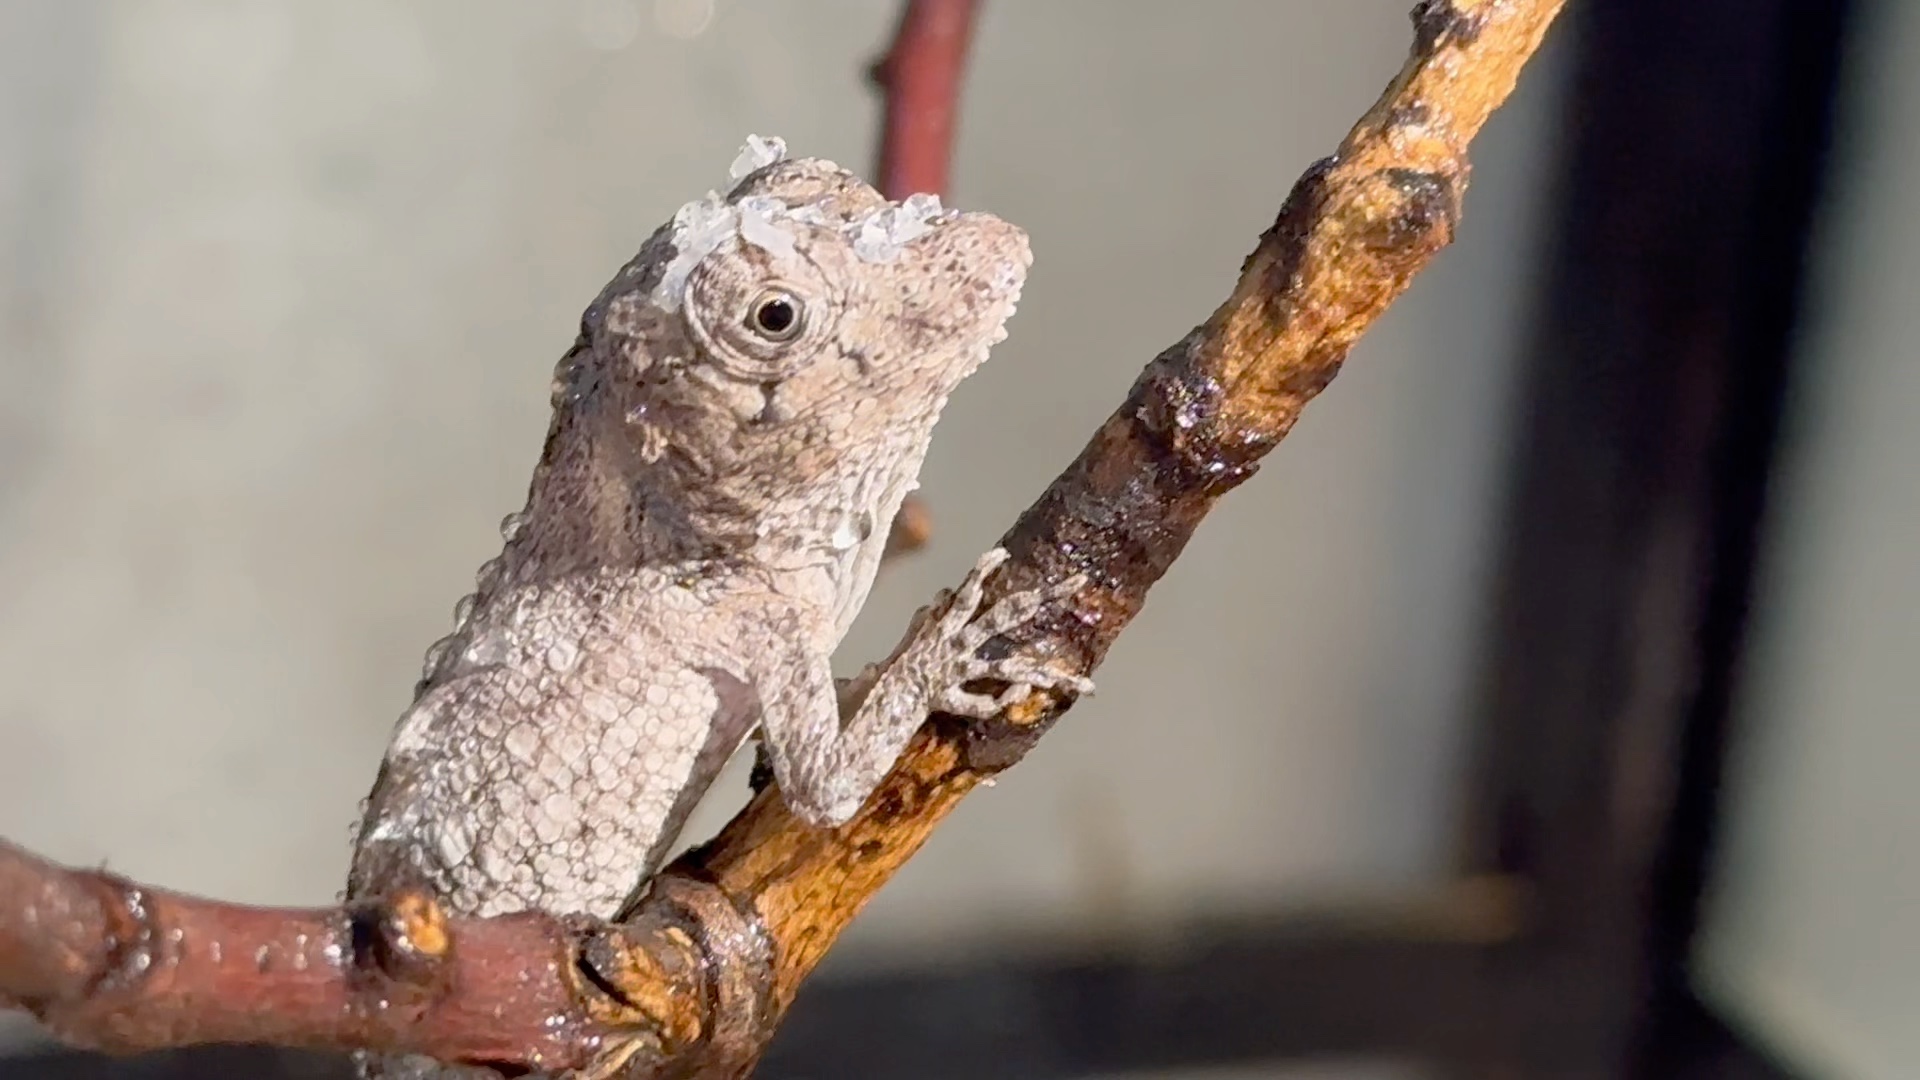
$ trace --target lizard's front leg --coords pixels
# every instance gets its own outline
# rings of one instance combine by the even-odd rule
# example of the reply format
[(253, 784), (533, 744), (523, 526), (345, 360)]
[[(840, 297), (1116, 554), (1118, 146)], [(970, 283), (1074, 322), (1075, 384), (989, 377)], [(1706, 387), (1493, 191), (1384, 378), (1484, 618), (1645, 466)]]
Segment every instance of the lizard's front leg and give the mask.
[[(1009, 556), (997, 547), (983, 555), (959, 589), (920, 611), (892, 656), (836, 689), (827, 657), (813, 657), (797, 667), (802, 673), (788, 702), (769, 706), (762, 718), (767, 753), (785, 802), (806, 822), (827, 828), (849, 820), (892, 768), (914, 732), (934, 710), (985, 719), (1040, 689), (1089, 693), (1093, 686), (1089, 678), (1028, 657), (982, 658), (978, 652), (991, 638), (1029, 623), (1045, 604), (1078, 591), (1086, 582), (1081, 576), (1051, 587), (1011, 594), (982, 609), (985, 581)], [(998, 696), (969, 692), (966, 683), (991, 679), (1009, 684)]]

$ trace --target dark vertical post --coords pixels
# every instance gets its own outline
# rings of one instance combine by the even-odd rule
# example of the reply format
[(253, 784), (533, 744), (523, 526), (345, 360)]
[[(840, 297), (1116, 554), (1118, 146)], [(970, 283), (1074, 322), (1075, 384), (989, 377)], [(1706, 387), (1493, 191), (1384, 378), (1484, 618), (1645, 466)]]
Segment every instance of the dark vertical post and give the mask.
[(1560, 222), (1536, 316), (1515, 485), (1484, 690), (1487, 711), (1468, 840), (1471, 863), (1524, 876), (1533, 886), (1538, 933), (1488, 959), (1499, 1019), (1473, 1075), (1579, 1077), (1671, 1076), (1653, 1061), (1655, 1021), (1686, 1001), (1684, 965), (1709, 846), (1726, 713), (1824, 151), (1848, 4), (1835, 0), (1604, 0), (1577, 9), (1582, 56), (1565, 118)]

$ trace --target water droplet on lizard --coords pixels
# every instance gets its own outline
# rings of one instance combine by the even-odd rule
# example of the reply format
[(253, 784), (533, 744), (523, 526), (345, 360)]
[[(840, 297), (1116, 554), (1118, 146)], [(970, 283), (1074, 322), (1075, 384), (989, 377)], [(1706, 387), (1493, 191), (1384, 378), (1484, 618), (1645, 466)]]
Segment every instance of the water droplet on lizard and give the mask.
[(423, 682), (431, 679), (438, 670), (454, 642), (454, 638), (450, 636), (438, 640), (428, 647), (425, 654), (420, 678)]
[(478, 590), (484, 592), (492, 589), (497, 582), (502, 570), (502, 560), (496, 556), (483, 563), (476, 573), (476, 585)]

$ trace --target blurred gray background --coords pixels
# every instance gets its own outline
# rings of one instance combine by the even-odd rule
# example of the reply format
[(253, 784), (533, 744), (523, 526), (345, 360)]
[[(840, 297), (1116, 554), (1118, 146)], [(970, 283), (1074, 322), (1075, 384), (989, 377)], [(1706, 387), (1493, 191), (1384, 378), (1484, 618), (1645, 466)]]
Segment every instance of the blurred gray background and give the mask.
[[(879, 110), (861, 75), (892, 29), (894, 0), (421, 0), (405, 5), (355, 0), (0, 0), (0, 834), (56, 857), (187, 890), (260, 903), (326, 903), (341, 888), (351, 823), (420, 663), (522, 497), (546, 422), (547, 380), (584, 304), (657, 223), (715, 184), (747, 132), (784, 135), (796, 152), (868, 166)], [(1515, 332), (1528, 286), (1560, 61), (1550, 47), (1481, 139), (1461, 240), (1362, 343), (1351, 366), (1268, 465), (1209, 521), (1100, 672), (1101, 688), (996, 787), (974, 796), (854, 927), (835, 965), (922, 964), (956, 952), (1150, 939), (1187, 918), (1442, 883), (1507, 435)], [(889, 648), (911, 609), (960, 574), (1082, 445), (1148, 359), (1211, 311), (1298, 172), (1335, 144), (1396, 68), (1408, 46), (1407, 1), (1213, 0), (1205, 4), (989, 3), (974, 45), (950, 203), (992, 210), (1030, 229), (1038, 259), (1010, 340), (952, 402), (923, 479), (938, 527), (932, 548), (887, 571), (841, 659), (848, 668)], [(725, 780), (692, 832), (704, 836), (744, 797), (744, 774)]]

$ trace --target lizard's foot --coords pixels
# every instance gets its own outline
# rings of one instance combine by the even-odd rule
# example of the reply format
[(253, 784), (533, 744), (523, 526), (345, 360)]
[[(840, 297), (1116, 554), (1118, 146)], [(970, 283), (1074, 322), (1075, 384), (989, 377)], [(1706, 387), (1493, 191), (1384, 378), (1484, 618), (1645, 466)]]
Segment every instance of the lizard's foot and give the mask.
[[(985, 582), (1010, 557), (1006, 549), (996, 547), (983, 554), (939, 617), (937, 638), (945, 647), (944, 669), (935, 703), (939, 710), (976, 719), (988, 719), (1039, 690), (1091, 694), (1094, 685), (1089, 678), (1053, 663), (1018, 654), (993, 660), (981, 657), (978, 651), (996, 636), (1028, 624), (1045, 605), (1080, 592), (1088, 584), (1085, 575), (1077, 575), (1050, 586), (1013, 593), (982, 609)], [(998, 695), (966, 691), (966, 683), (990, 679), (1008, 684)]]

